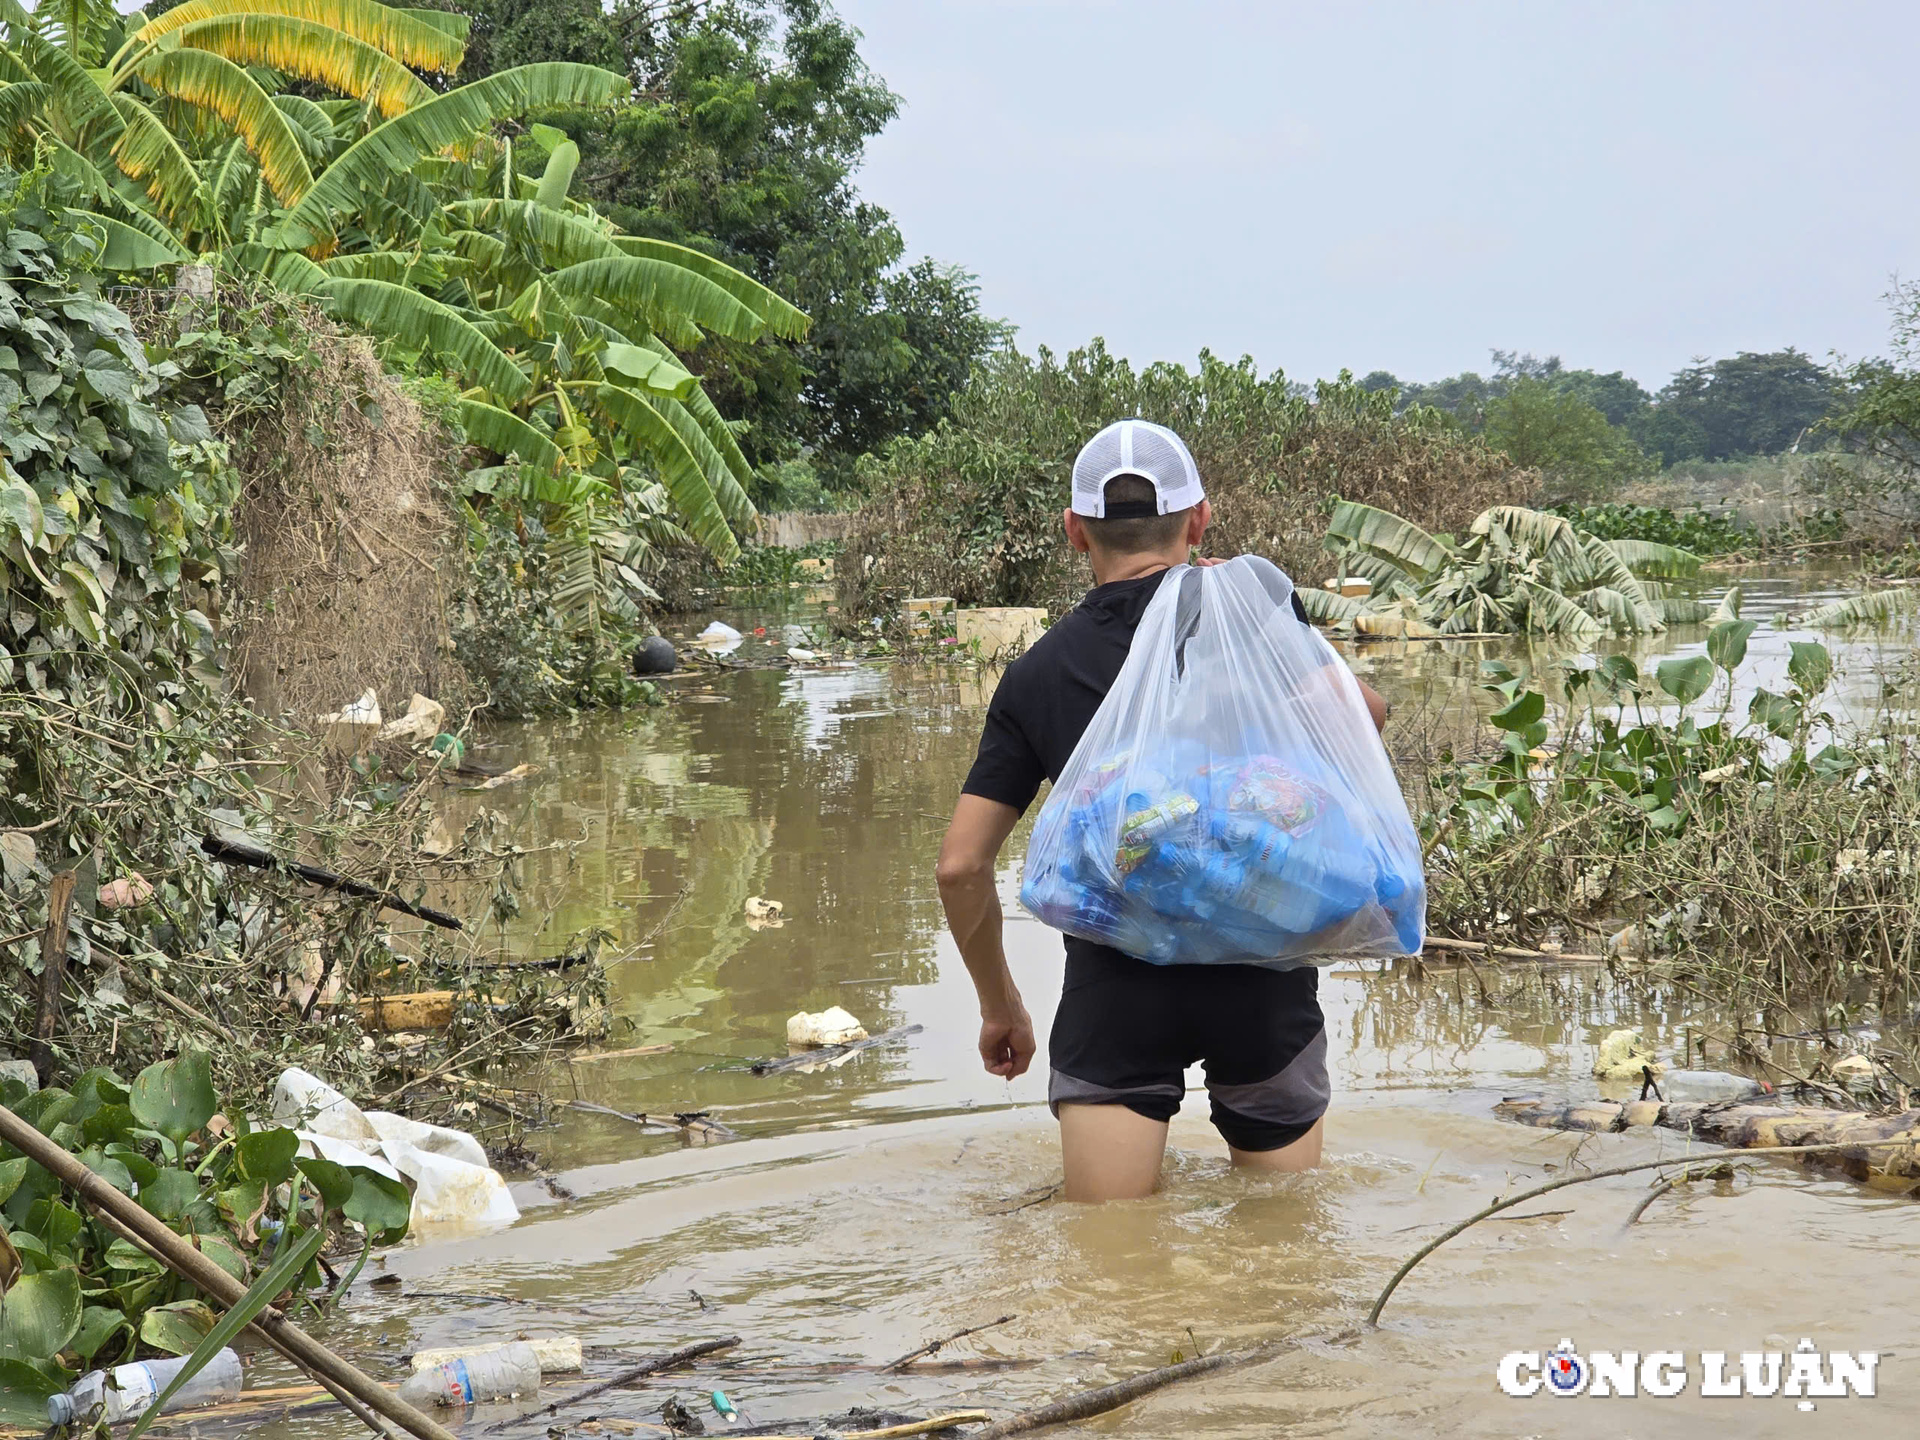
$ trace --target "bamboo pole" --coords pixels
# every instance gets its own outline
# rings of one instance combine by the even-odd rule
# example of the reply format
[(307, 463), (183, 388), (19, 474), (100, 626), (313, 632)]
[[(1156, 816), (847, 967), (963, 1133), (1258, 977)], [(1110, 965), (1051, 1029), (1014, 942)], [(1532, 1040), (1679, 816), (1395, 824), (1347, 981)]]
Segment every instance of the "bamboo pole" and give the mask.
[[(0, 1106), (0, 1138), (50, 1172), (96, 1211), (137, 1238), (142, 1246), (225, 1308), (231, 1309), (243, 1299), (247, 1288), (137, 1204), (5, 1106)], [(270, 1306), (258, 1315), (252, 1325), (278, 1350), (347, 1401), (355, 1401), (422, 1440), (457, 1440), (451, 1432), (312, 1338)]]

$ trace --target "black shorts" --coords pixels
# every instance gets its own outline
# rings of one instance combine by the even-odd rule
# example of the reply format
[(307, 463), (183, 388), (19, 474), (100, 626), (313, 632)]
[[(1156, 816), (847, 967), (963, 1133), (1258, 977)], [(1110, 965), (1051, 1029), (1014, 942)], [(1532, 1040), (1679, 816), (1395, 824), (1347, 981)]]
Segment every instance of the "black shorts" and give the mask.
[(1064, 990), (1051, 1032), (1049, 1102), (1057, 1117), (1060, 1103), (1117, 1103), (1153, 1120), (1169, 1121), (1179, 1109), (1185, 1092), (1184, 1071), (1202, 1061), (1214, 1124), (1231, 1147), (1246, 1151), (1274, 1151), (1302, 1137), (1324, 1115), (1329, 1099), (1324, 1022), (1317, 998), (1318, 971), (1310, 967), (1282, 971), (1247, 965), (1153, 965), (1101, 947), (1073, 946), (1068, 954)]

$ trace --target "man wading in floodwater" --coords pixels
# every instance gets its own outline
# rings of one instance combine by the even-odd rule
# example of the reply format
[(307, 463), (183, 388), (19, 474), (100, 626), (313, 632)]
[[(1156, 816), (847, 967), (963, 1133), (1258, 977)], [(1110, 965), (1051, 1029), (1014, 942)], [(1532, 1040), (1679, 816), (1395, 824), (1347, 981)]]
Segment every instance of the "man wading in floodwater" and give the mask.
[[(1325, 1036), (1314, 967), (1279, 970), (1255, 965), (1155, 965), (1079, 937), (1067, 936), (1064, 988), (1050, 1039), (1049, 1101), (1061, 1125), (1067, 1200), (1090, 1201), (1143, 1196), (1157, 1188), (1170, 1119), (1181, 1107), (1186, 1066), (1202, 1060), (1215, 1123), (1237, 1165), (1293, 1172), (1318, 1164), (1329, 1092)], [(1026, 1072), (1037, 1048), (1032, 1023), (1006, 963), (995, 874), (999, 851), (1044, 779), (1055, 783), (1126, 660), (1134, 632), (1167, 571), (1185, 563), (1210, 524), (1211, 512), (1190, 452), (1172, 431), (1141, 421), (1121, 421), (1098, 434), (1077, 456), (1065, 529), (1068, 544), (1089, 557), (1096, 586), (1003, 675), (989, 709), (978, 753), (942, 845), (937, 880), (947, 919), (978, 992), (982, 1018), (979, 1048), (987, 1071), (1010, 1079)], [(1374, 691), (1359, 685), (1376, 728), (1383, 725), (1387, 706)], [(1293, 613), (1304, 626), (1307, 617), (1296, 596)]]

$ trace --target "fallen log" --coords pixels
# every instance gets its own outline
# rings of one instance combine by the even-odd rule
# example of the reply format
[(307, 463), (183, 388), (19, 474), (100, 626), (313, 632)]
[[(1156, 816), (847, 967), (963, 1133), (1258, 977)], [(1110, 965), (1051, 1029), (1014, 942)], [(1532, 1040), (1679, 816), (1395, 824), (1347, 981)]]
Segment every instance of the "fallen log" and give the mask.
[(452, 1024), (456, 994), (448, 989), (388, 994), (383, 996), (357, 998), (354, 1003), (363, 1026), (371, 1030), (389, 1032), (445, 1029)]
[(414, 904), (397, 895), (324, 868), (293, 861), (284, 861), (266, 849), (208, 832), (202, 837), (201, 848), (209, 857), (221, 862), (242, 864), (255, 868), (284, 871), (312, 884), (358, 898), (377, 901), (383, 907), (416, 917), (441, 928), (461, 930), (465, 927), (458, 918), (432, 907)]
[(1506, 1097), (1494, 1107), (1496, 1116), (1536, 1128), (1614, 1133), (1641, 1126), (1676, 1130), (1729, 1148), (1826, 1147), (1812, 1160), (1863, 1181), (1920, 1178), (1920, 1108), (1880, 1117), (1819, 1107), (1740, 1102), (1585, 1101), (1568, 1103), (1535, 1096)]

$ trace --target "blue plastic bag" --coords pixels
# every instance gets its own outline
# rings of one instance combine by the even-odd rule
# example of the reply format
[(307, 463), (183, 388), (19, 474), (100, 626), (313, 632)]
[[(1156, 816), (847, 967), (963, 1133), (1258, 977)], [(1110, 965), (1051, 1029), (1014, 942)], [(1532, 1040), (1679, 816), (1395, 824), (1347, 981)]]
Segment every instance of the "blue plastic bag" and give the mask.
[(1043, 923), (1154, 963), (1259, 963), (1285, 968), (1355, 955), (1417, 954), (1424, 939), (1425, 889), (1418, 838), (1358, 687), (1331, 647), (1290, 611), (1291, 580), (1265, 559), (1243, 557), (1217, 566), (1175, 569), (1161, 585), (1136, 631), (1128, 659), (1040, 812), (1028, 847), (1020, 901)]

